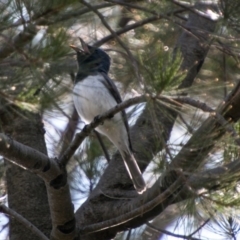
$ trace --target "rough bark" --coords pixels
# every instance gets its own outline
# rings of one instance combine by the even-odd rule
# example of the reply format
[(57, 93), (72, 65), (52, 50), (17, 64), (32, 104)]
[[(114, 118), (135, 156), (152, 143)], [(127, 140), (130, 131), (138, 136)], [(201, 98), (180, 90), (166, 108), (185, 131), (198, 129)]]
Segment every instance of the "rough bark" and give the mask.
[[(7, 161), (5, 161), (6, 165), (6, 176), (8, 195), (8, 199), (9, 207), (14, 210), (28, 220), (42, 231), (46, 236), (50, 236), (51, 226), (51, 221), (47, 195), (46, 188), (43, 180), (34, 174), (22, 168)], [(37, 114), (22, 110), (19, 108), (12, 105), (9, 105), (4, 107), (1, 106), (0, 116), (1, 126), (3, 131), (14, 139), (47, 155), (47, 152), (44, 137), (44, 132), (43, 125), (41, 121), (41, 117)], [(28, 231), (18, 222), (14, 219), (10, 217), (10, 240), (15, 240), (24, 239), (28, 240), (36, 239), (36, 236), (32, 233)]]
[[(72, 240), (76, 236), (75, 225), (75, 218), (73, 210), (73, 206), (71, 200), (69, 188), (67, 180), (67, 175), (65, 170), (63, 166), (55, 159), (49, 159), (47, 155), (40, 152), (33, 148), (18, 142), (12, 139), (4, 134), (0, 134), (0, 154), (10, 161), (25, 168), (30, 172), (34, 173), (42, 179), (43, 179), (45, 183), (47, 188), (48, 200), (50, 208), (52, 225), (51, 238), (52, 239)], [(46, 239), (48, 237), (41, 238), (39, 231), (35, 225), (31, 225), (31, 222), (26, 225), (27, 220), (24, 216), (19, 214), (15, 211), (15, 214), (12, 215), (10, 214), (11, 217), (17, 216), (16, 219), (26, 227), (42, 239)], [(3, 207), (2, 210), (7, 212), (7, 209)], [(10, 209), (9, 208), (9, 212), (14, 212), (14, 210)], [(31, 211), (32, 214), (36, 213)]]

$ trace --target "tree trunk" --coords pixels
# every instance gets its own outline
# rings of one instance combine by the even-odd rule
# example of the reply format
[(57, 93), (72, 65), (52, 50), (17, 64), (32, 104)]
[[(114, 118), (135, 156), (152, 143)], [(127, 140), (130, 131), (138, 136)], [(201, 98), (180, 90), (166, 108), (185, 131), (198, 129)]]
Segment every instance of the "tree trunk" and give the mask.
[[(43, 232), (46, 236), (50, 236), (51, 226), (51, 221), (46, 189), (44, 182), (36, 175), (8, 161), (5, 161), (7, 167), (6, 174), (9, 207), (21, 215), (28, 220)], [(44, 130), (40, 115), (26, 111), (12, 105), (9, 105), (0, 110), (0, 118), (3, 131), (14, 139), (43, 153), (47, 154), (46, 146), (44, 138)], [(21, 223), (17, 222), (14, 218), (10, 218), (10, 240), (20, 240), (18, 239), (30, 240), (37, 239), (34, 233), (28, 231)]]

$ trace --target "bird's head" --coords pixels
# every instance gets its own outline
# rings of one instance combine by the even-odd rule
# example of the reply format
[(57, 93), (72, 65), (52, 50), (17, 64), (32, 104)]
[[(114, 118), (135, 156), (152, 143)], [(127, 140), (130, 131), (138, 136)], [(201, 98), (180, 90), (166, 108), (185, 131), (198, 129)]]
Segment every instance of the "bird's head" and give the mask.
[(76, 51), (77, 55), (77, 59), (80, 71), (84, 71), (88, 72), (88, 73), (97, 71), (102, 72), (108, 73), (110, 66), (110, 58), (107, 53), (102, 50), (102, 49), (94, 47), (88, 45), (80, 38), (79, 38), (81, 43), (82, 49), (77, 47), (74, 45), (70, 45), (70, 47), (74, 49)]

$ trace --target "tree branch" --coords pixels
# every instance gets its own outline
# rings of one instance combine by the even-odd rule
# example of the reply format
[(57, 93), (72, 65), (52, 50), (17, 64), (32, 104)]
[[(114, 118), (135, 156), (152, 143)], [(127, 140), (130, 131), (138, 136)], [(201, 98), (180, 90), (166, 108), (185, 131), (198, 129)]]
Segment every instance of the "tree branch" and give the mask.
[(114, 32), (116, 33), (114, 34), (111, 34), (107, 36), (96, 42), (95, 43), (94, 45), (98, 47), (111, 40), (115, 38), (115, 34), (118, 36), (129, 31), (142, 26), (149, 23), (160, 20), (166, 16), (170, 16), (173, 14), (175, 14), (183, 12), (183, 10), (175, 10), (177, 11), (172, 11), (163, 16), (162, 15), (157, 13), (156, 15), (142, 20), (132, 24), (130, 24)]
[[(10, 138), (3, 134), (0, 134), (0, 153), (3, 157), (20, 166), (26, 168), (39, 176), (45, 181), (48, 193), (48, 197), (50, 208), (53, 227), (52, 234), (51, 232), (52, 237), (64, 239), (72, 239), (75, 234), (75, 223), (73, 209), (69, 188), (67, 181), (66, 174), (63, 169), (61, 169), (58, 163), (52, 159), (50, 159), (44, 154), (30, 147), (24, 145)], [(71, 231), (68, 231), (70, 227)]]
[(236, 159), (236, 160), (232, 162), (219, 167), (216, 167), (212, 169), (210, 169), (192, 174), (189, 179), (189, 182), (192, 188), (197, 189), (205, 188), (206, 189), (210, 190), (214, 189), (214, 190), (223, 188), (228, 185), (235, 182), (239, 181), (240, 171), (240, 159)]
[(112, 29), (103, 16), (98, 10), (92, 7), (93, 6), (84, 0), (81, 0), (81, 2), (94, 12), (99, 18), (104, 26), (105, 26), (105, 28), (109, 30), (109, 31), (114, 37), (117, 41), (120, 46), (125, 50), (129, 58), (135, 72), (136, 77), (140, 85), (143, 84), (143, 81), (141, 76), (140, 73), (137, 61), (136, 60), (129, 49), (118, 36), (114, 30)]
[(102, 123), (105, 119), (109, 118), (122, 110), (135, 104), (143, 102), (148, 98), (150, 98), (149, 94), (148, 97), (143, 95), (142, 96), (136, 97), (132, 99), (127, 100), (115, 106), (115, 107), (100, 115), (95, 117), (95, 119), (89, 124), (84, 126), (83, 130), (79, 133), (77, 133), (73, 141), (66, 151), (65, 152), (60, 158), (60, 160), (59, 160), (62, 165), (66, 165), (69, 160), (80, 145), (85, 138), (90, 134), (92, 130)]
[(1, 212), (14, 218), (26, 228), (29, 230), (37, 237), (41, 240), (49, 240), (38, 228), (31, 223), (25, 218), (24, 217), (13, 210), (3, 205), (1, 205), (0, 208), (0, 212)]
[[(181, 168), (185, 171), (193, 171), (197, 169), (201, 164), (203, 160), (212, 149), (218, 139), (219, 139), (225, 134), (226, 130), (214, 115), (208, 118), (194, 134), (184, 146), (177, 155), (171, 163), (170, 166), (171, 169), (176, 169)], [(227, 99), (225, 102), (220, 104), (216, 111), (219, 115), (224, 117), (228, 123), (233, 123), (239, 120), (240, 116), (240, 112), (238, 110), (240, 107), (240, 83), (238, 83), (232, 91), (227, 97)]]
[(161, 232), (167, 235), (177, 238), (179, 238), (191, 240), (201, 240), (201, 239), (190, 236), (191, 234), (189, 236), (185, 235), (175, 234), (169, 231), (162, 229), (160, 229), (156, 227), (150, 223), (148, 222), (149, 223), (145, 224), (156, 231)]
[(70, 117), (69, 118), (68, 123), (62, 135), (60, 144), (61, 149), (59, 155), (60, 156), (62, 156), (68, 147), (71, 143), (73, 139), (75, 132), (77, 129), (78, 124), (79, 116), (75, 108), (76, 107), (73, 107), (73, 111)]
[[(104, 196), (102, 192), (110, 192), (115, 188), (126, 189), (123, 192), (132, 190), (131, 181), (127, 175), (123, 162), (118, 154), (116, 153), (105, 171), (98, 184), (89, 197), (89, 199), (76, 211), (77, 226), (87, 226), (91, 224), (99, 222), (98, 216), (102, 216), (103, 219), (112, 219), (119, 214), (119, 209), (121, 209), (121, 214), (129, 212), (129, 209), (133, 209), (137, 206), (151, 200), (161, 193), (158, 182), (150, 189), (144, 195), (144, 201), (141, 196), (131, 200), (121, 199), (121, 195), (118, 199), (110, 199)], [(175, 120), (177, 116), (176, 112), (162, 104), (158, 104), (151, 100), (145, 108), (135, 124), (131, 129), (131, 137), (135, 154), (141, 169), (144, 170), (151, 160), (153, 156), (163, 149), (170, 134)], [(187, 25), (191, 25), (193, 34), (189, 34), (188, 32), (184, 32), (178, 41), (177, 47), (181, 47), (183, 59), (182, 69), (189, 69), (188, 73), (181, 87), (186, 87), (191, 85), (201, 66), (193, 63), (202, 61), (206, 55), (210, 46), (209, 41), (211, 37), (208, 33), (214, 31), (216, 23), (208, 19), (200, 19), (200, 16), (196, 16), (191, 12), (189, 18)], [(173, 203), (171, 196), (150, 211), (121, 225), (98, 232), (93, 234), (85, 235), (85, 239), (97, 240), (98, 238), (105, 239), (113, 238), (117, 232), (133, 227), (139, 226), (145, 222), (163, 211), (169, 204)], [(83, 216), (88, 216), (87, 218)]]
[[(167, 189), (158, 195), (154, 198), (147, 202), (141, 204), (135, 205), (135, 208), (113, 219), (111, 219), (98, 223), (90, 225), (80, 228), (80, 233), (82, 234), (86, 233), (88, 234), (94, 232), (100, 231), (123, 224), (139, 216), (140, 216), (156, 207), (158, 205), (162, 203), (165, 199), (170, 197), (179, 187), (181, 179), (179, 179), (174, 183)], [(146, 196), (142, 196), (139, 198), (143, 199), (147, 197)], [(147, 194), (149, 193), (145, 194), (143, 195), (149, 195)]]
[[(54, 20), (49, 19), (45, 17), (43, 18), (38, 19), (36, 23), (38, 25), (50, 25), (54, 24), (71, 19), (72, 18), (78, 18), (82, 15), (83, 15), (92, 11), (92, 9), (87, 8), (89, 7), (85, 7), (83, 8), (75, 10), (77, 9), (72, 10), (74, 11), (69, 11), (63, 14), (64, 15), (55, 16)], [(100, 9), (110, 7), (113, 5), (109, 3), (102, 3), (100, 4), (92, 5), (92, 8), (97, 10)]]

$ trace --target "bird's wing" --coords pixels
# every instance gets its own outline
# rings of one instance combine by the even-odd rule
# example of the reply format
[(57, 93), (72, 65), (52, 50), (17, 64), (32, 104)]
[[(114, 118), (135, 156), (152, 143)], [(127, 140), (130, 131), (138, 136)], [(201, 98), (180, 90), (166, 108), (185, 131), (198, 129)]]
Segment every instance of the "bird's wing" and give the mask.
[[(122, 102), (122, 100), (119, 92), (116, 86), (112, 80), (109, 77), (106, 73), (102, 72), (101, 71), (102, 76), (103, 76), (105, 81), (103, 82), (106, 87), (111, 95), (113, 96), (117, 103), (118, 104)], [(130, 150), (133, 151), (130, 136), (129, 131), (129, 127), (127, 117), (125, 110), (123, 110), (121, 111), (124, 123), (125, 126), (128, 134), (129, 146)]]

